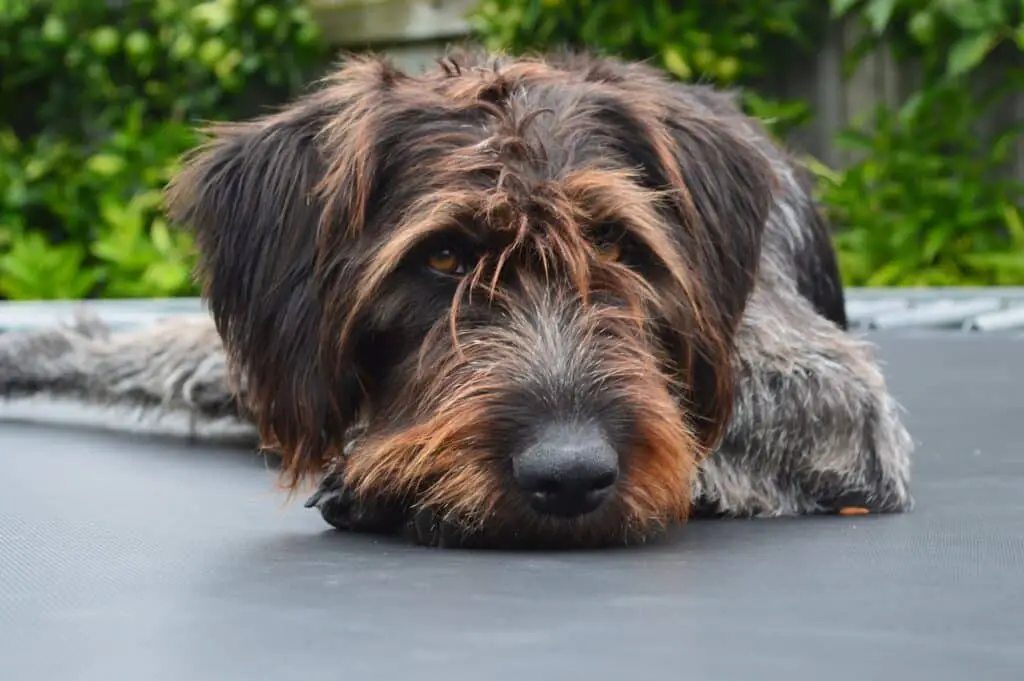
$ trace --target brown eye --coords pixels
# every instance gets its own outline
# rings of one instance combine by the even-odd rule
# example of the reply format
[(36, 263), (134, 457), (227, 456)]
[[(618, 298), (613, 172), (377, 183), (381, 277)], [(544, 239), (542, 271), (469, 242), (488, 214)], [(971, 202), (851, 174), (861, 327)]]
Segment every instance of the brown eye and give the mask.
[(600, 260), (607, 262), (620, 262), (625, 255), (626, 241), (626, 234), (621, 225), (613, 222), (606, 222), (595, 226), (590, 232), (588, 236), (595, 249), (596, 255)]
[(622, 253), (622, 249), (620, 243), (613, 241), (599, 242), (596, 246), (598, 257), (603, 260), (609, 262), (614, 262), (620, 260)]
[(429, 268), (439, 273), (446, 275), (456, 275), (463, 274), (465, 270), (463, 262), (459, 256), (454, 250), (447, 248), (441, 248), (427, 255), (427, 264)]

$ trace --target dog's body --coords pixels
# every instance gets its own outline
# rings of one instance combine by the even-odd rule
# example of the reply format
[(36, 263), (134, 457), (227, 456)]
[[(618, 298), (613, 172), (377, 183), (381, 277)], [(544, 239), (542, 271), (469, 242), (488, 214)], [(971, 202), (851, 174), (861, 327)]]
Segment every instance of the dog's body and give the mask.
[(313, 475), (322, 481), (313, 501), (337, 527), (411, 531), (422, 544), (601, 545), (645, 540), (695, 513), (762, 516), (831, 512), (852, 504), (881, 512), (908, 510), (911, 442), (868, 345), (847, 334), (843, 295), (827, 225), (814, 204), (805, 173), (721, 92), (669, 82), (647, 67), (570, 55), (489, 61), (472, 55), (418, 78), (403, 74), (373, 59), (355, 60), (319, 91), (271, 117), (213, 130), (213, 141), (195, 154), (168, 192), (171, 217), (195, 228), (212, 319), (178, 320), (114, 336), (87, 326), (0, 337), (1, 394), (58, 393), (256, 424), (262, 443), (279, 451), (289, 487)]

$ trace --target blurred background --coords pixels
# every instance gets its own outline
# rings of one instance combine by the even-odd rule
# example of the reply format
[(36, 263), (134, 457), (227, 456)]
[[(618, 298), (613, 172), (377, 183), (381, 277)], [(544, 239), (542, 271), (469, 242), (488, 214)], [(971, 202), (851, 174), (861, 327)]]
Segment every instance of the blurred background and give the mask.
[(740, 88), (747, 111), (764, 119), (778, 137), (807, 158), (818, 178), (818, 193), (834, 224), (843, 274), (850, 286), (1024, 286), (1024, 0), (206, 0), (0, 0), (0, 300), (196, 296), (191, 277), (194, 250), (187, 235), (169, 228), (160, 213), (161, 188), (176, 169), (181, 153), (197, 142), (194, 126), (203, 121), (246, 118), (297, 95), (334, 63), (340, 50), (382, 50), (412, 70), (431, 63), (452, 43), (478, 42), (495, 49), (526, 52), (563, 44), (654, 62), (678, 78)]

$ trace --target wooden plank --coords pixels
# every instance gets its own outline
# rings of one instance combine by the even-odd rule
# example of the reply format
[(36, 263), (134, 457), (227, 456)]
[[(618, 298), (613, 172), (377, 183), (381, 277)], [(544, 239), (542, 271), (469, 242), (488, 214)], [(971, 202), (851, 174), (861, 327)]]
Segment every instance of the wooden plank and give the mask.
[(457, 40), (469, 34), (470, 27), (464, 16), (476, 5), (476, 0), (310, 0), (310, 6), (328, 40), (339, 47), (364, 47), (379, 44), (431, 41)]
[(385, 51), (398, 67), (409, 73), (418, 73), (436, 65), (438, 59), (444, 56), (449, 45), (449, 42), (438, 41), (403, 45), (396, 45), (389, 48)]
[(841, 165), (841, 158), (833, 143), (834, 136), (846, 125), (844, 84), (843, 79), (843, 44), (844, 28), (839, 22), (830, 21), (825, 30), (825, 40), (818, 53), (816, 75), (810, 103), (814, 111), (814, 131), (815, 145), (818, 160), (832, 168)]

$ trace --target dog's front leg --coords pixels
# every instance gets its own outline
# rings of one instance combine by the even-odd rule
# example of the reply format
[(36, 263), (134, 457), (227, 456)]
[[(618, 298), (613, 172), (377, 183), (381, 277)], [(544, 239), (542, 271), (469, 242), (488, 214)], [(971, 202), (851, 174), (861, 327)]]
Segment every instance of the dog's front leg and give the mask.
[(456, 524), (448, 522), (431, 509), (414, 509), (400, 503), (357, 498), (344, 482), (345, 460), (353, 451), (358, 442), (358, 433), (350, 433), (351, 439), (342, 457), (334, 462), (319, 484), (318, 489), (305, 501), (305, 507), (319, 510), (323, 520), (336, 529), (344, 531), (395, 534), (402, 534), (416, 544), (440, 547), (461, 545), (463, 541), (462, 531)]
[(860, 507), (873, 512), (909, 511), (913, 503), (908, 486), (912, 441), (901, 420), (899, 406), (891, 396), (868, 343), (862, 342), (815, 313), (803, 298), (781, 286), (756, 290), (738, 335), (735, 411), (720, 449), (704, 462), (696, 493), (696, 512), (740, 516), (769, 516), (835, 512), (847, 507)]
[(317, 509), (326, 523), (339, 530), (377, 532), (396, 532), (404, 522), (404, 514), (388, 505), (360, 499), (355, 496), (345, 482), (345, 472), (346, 462), (358, 443), (360, 433), (357, 428), (348, 434), (349, 440), (341, 456), (332, 463), (320, 482), (317, 489), (305, 502), (305, 507)]

